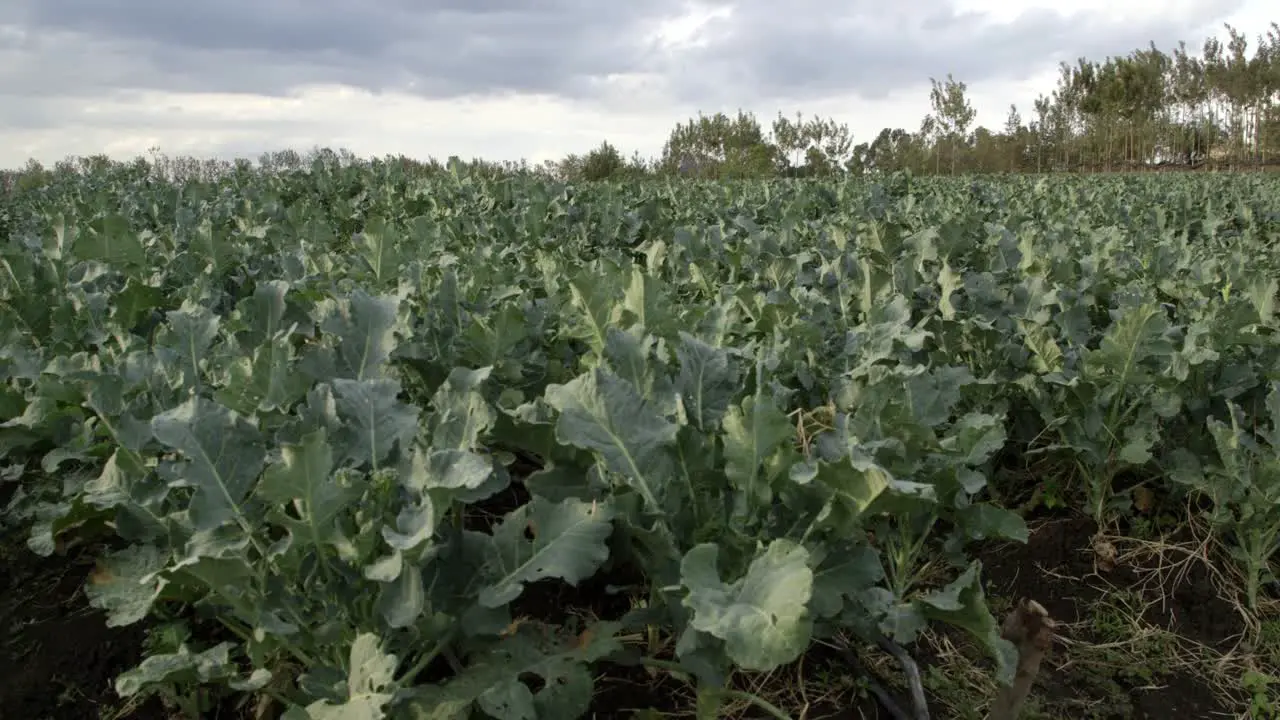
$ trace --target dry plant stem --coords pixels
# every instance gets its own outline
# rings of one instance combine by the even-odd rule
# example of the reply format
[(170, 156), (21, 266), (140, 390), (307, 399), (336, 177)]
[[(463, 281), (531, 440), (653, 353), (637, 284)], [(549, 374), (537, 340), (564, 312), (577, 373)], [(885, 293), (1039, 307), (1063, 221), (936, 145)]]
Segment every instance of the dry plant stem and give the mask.
[(1018, 662), (1012, 686), (999, 685), (988, 720), (1017, 720), (1022, 708), (1039, 671), (1041, 663), (1051, 646), (1056, 623), (1050, 618), (1046, 609), (1036, 601), (1023, 597), (1005, 619), (1001, 632), (1002, 637), (1014, 644), (1018, 651)]
[(917, 665), (904, 648), (886, 637), (882, 636), (877, 639), (877, 644), (896, 659), (906, 674), (912, 700), (914, 720), (930, 720), (930, 716), (922, 682)]

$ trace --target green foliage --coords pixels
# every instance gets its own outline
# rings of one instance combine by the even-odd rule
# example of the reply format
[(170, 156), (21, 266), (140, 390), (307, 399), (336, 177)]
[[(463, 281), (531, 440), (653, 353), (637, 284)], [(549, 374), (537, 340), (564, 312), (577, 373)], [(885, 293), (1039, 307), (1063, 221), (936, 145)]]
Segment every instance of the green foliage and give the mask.
[[(104, 557), (86, 592), (117, 626), (199, 611), (225, 627), (227, 637), (162, 646), (117, 682), (123, 695), (202, 683), (272, 695), (292, 718), (576, 718), (588, 711), (598, 660), (639, 663), (692, 676), (712, 704), (735, 669), (771, 671), (843, 633), (910, 644), (930, 621), (950, 624), (975, 636), (1006, 683), (1014, 668), (965, 547), (983, 538), (1027, 539), (1023, 519), (992, 501), (990, 482), (999, 463), (1049, 457), (1083, 483), (1083, 506), (1104, 520), (1126, 511), (1115, 483), (1136, 473), (1169, 493), (1203, 493), (1260, 587), (1274, 559), (1278, 401), (1276, 180), (1254, 177), (954, 180), (892, 176), (885, 181), (613, 182), (576, 187), (455, 163), (430, 174), (321, 156), (307, 173), (281, 170), (170, 185), (110, 166), (24, 194), (1, 249), (0, 451), (7, 477), (23, 477), (5, 521), (27, 526), (32, 550), (47, 555), (68, 535), (114, 534), (123, 547)], [(585, 620), (538, 603), (547, 588), (623, 578), (638, 610)], [(627, 638), (643, 632), (672, 638), (673, 655), (654, 656)], [(951, 563), (925, 569), (938, 552)]]
[(615, 179), (620, 177), (625, 167), (625, 161), (617, 148), (605, 141), (600, 147), (590, 152), (583, 161), (582, 176), (584, 180), (593, 181)]
[(677, 125), (672, 131), (664, 147), (660, 165), (664, 172), (692, 177), (728, 179), (745, 179), (769, 177), (773, 175), (780, 160), (778, 147), (770, 141), (757, 119), (750, 113), (739, 111), (735, 116), (731, 117), (722, 112), (698, 117)]

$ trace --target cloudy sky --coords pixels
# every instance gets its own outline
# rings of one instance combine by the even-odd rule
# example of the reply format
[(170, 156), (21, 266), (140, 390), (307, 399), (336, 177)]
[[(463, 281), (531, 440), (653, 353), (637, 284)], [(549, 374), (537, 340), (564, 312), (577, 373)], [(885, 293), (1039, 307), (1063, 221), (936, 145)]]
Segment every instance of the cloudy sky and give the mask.
[(952, 74), (969, 84), (980, 122), (999, 127), (1011, 102), (1029, 110), (1032, 98), (1053, 88), (1058, 61), (1125, 53), (1153, 41), (1166, 50), (1182, 39), (1195, 48), (1227, 22), (1254, 38), (1280, 17), (1272, 0), (897, 0), (722, 0), (208, 0), (0, 0), (0, 167), (100, 152), (127, 159), (157, 145), (168, 155), (247, 156), (282, 148), (345, 147), (359, 154), (545, 160), (588, 150), (607, 138), (625, 153), (657, 154), (672, 125), (701, 111), (748, 109), (768, 123), (779, 111), (834, 116), (865, 141), (886, 125), (914, 129), (928, 108), (929, 78)]

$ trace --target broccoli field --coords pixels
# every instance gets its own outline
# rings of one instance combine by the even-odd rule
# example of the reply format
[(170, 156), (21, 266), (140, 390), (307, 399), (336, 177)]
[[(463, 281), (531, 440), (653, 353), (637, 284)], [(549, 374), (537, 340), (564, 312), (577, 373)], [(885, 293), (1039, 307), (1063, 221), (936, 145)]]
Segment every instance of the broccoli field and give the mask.
[[(569, 185), (534, 176), (484, 177), (460, 165), (431, 174), (380, 161), (346, 166), (318, 161), (309, 171), (238, 171), (210, 181), (165, 182), (119, 165), (60, 179), (0, 199), (0, 414), (0, 667), (0, 714), (7, 718), (281, 718), (285, 720), (662, 718), (1265, 718), (1280, 711), (1280, 176), (1211, 174), (732, 181), (657, 180)], [(1014, 689), (1033, 680), (1024, 705)]]

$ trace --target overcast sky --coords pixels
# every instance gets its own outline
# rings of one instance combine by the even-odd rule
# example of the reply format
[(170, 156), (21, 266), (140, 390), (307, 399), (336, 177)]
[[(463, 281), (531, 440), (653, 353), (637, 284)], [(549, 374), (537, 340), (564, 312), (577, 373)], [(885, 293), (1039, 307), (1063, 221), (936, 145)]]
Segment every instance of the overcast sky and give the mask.
[(928, 107), (929, 78), (952, 74), (969, 84), (980, 123), (999, 128), (1011, 102), (1028, 114), (1035, 95), (1053, 89), (1058, 61), (1126, 53), (1153, 41), (1166, 50), (1182, 39), (1195, 48), (1227, 22), (1254, 38), (1280, 17), (1273, 0), (1024, 0), (744, 0), (703, 3), (663, 0), (0, 0), (0, 167), (16, 167), (32, 156), (46, 163), (71, 155), (101, 153), (127, 159), (158, 145), (165, 154), (234, 157), (287, 148), (345, 147), (359, 154), (541, 160), (589, 150), (607, 138), (623, 151), (657, 155), (672, 125), (701, 111), (748, 109), (768, 124), (778, 112), (828, 115), (848, 124), (860, 142), (887, 126), (915, 129)]

